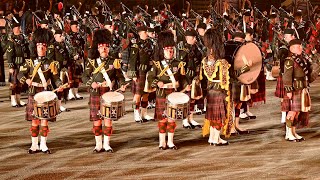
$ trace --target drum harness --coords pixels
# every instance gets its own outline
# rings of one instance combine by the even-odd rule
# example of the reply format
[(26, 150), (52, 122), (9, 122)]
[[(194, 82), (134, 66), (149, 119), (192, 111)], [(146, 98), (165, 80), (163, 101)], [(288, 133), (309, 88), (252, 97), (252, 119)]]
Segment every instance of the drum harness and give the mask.
[(176, 87), (176, 81), (172, 72), (165, 60), (162, 60), (161, 62), (164, 67), (164, 69), (168, 69), (166, 71), (169, 76), (170, 80), (172, 81), (173, 87), (176, 91), (177, 90)]
[(40, 69), (42, 63), (38, 61), (38, 60), (37, 58), (34, 62), (35, 66), (36, 64), (34, 71), (33, 70), (31, 81), (33, 86), (39, 86), (39, 84), (32, 82), (34, 78), (36, 73), (34, 72), (37, 72), (39, 76), (43, 86), (46, 91), (47, 89), (47, 87), (49, 83), (47, 82), (41, 69), (41, 67)]
[(107, 83), (107, 85), (110, 89), (111, 91), (112, 89), (112, 83), (107, 73), (107, 72), (104, 67), (105, 64), (101, 62), (101, 59), (99, 58), (98, 57), (97, 62), (99, 67), (98, 68), (102, 74)]

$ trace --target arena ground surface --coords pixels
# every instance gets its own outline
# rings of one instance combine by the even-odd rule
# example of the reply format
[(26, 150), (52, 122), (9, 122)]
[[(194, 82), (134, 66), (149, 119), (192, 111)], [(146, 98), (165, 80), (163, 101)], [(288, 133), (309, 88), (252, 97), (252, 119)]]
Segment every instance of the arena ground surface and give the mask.
[[(313, 106), (311, 114), (311, 121), (309, 127), (298, 131), (307, 139), (303, 142), (292, 143), (284, 140), (284, 127), (280, 122), (280, 105), (279, 100), (273, 96), (276, 82), (267, 82), (267, 102), (251, 109), (253, 113), (258, 116), (256, 120), (241, 120), (241, 126), (251, 130), (251, 134), (233, 136), (229, 139), (230, 145), (222, 147), (209, 146), (206, 138), (202, 137), (200, 129), (183, 129), (179, 121), (174, 140), (178, 150), (158, 150), (158, 131), (156, 122), (149, 122), (142, 124), (135, 123), (133, 119), (133, 112), (131, 107), (132, 95), (128, 88), (125, 94), (127, 114), (113, 125), (114, 131), (111, 142), (115, 153), (101, 153), (97, 154), (92, 152), (95, 145), (94, 137), (91, 130), (92, 124), (89, 120), (88, 94), (82, 88), (82, 94), (85, 98), (79, 101), (69, 101), (65, 106), (71, 109), (71, 112), (65, 112), (59, 115), (57, 122), (49, 124), (50, 131), (48, 139), (48, 146), (54, 154), (26, 154), (31, 142), (29, 129), (31, 123), (24, 120), (24, 108), (11, 108), (8, 96), (8, 87), (0, 87), (0, 117), (0, 179), (105, 179), (109, 178), (116, 179), (163, 179), (167, 178), (176, 179), (320, 179), (320, 121), (320, 102), (319, 89), (320, 81), (319, 79), (311, 86), (311, 93)], [(197, 121), (203, 123), (204, 115), (195, 116)]]

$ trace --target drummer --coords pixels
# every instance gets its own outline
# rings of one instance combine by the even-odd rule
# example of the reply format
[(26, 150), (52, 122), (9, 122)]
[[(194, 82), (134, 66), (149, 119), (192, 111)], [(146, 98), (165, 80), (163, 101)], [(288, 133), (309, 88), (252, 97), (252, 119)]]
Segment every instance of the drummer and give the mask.
[[(242, 102), (242, 107), (241, 105), (240, 113), (239, 117), (242, 119), (256, 119), (256, 117), (249, 109), (249, 104), (252, 103), (248, 101), (250, 101), (254, 102), (253, 99), (253, 98), (258, 91), (259, 87), (258, 81), (256, 79), (250, 86), (250, 88), (251, 100)], [(248, 42), (252, 42), (254, 41), (253, 37), (254, 33), (254, 30), (252, 28), (248, 27), (246, 30), (245, 37), (245, 41)]]
[[(246, 65), (242, 68), (234, 71), (234, 68), (232, 68), (233, 64), (232, 65), (230, 69), (231, 69), (231, 73), (232, 91), (232, 98), (234, 103), (235, 113), (235, 125), (233, 131), (234, 132), (236, 132), (240, 134), (247, 134), (250, 132), (239, 127), (240, 117), (239, 118), (240, 112), (240, 110), (242, 106), (242, 103), (249, 100), (250, 98), (250, 85), (246, 85), (240, 82), (237, 78), (239, 76), (244, 73), (249, 71), (252, 64), (253, 63), (248, 63), (250, 64)], [(241, 43), (245, 41), (245, 34), (242, 32), (237, 32), (233, 34), (233, 39), (235, 42), (239, 42)]]
[[(160, 61), (154, 61), (153, 67), (152, 67), (147, 76), (148, 84), (150, 84), (152, 88), (156, 88), (156, 99), (155, 116), (155, 120), (158, 120), (159, 136), (159, 149), (164, 150), (167, 148), (176, 150), (177, 148), (173, 142), (174, 133), (176, 128), (176, 124), (175, 119), (171, 119), (166, 117), (165, 113), (166, 107), (166, 97), (180, 87), (181, 89), (185, 89), (190, 92), (190, 86), (187, 85), (185, 78), (181, 78), (185, 73), (184, 62), (180, 61), (174, 57), (175, 47), (174, 36), (171, 31), (164, 31), (159, 34), (158, 44), (159, 50), (156, 54), (155, 59), (158, 59)], [(166, 144), (166, 132), (168, 132), (168, 141)]]
[[(28, 152), (29, 154), (33, 154), (40, 151), (44, 153), (51, 154), (51, 152), (47, 146), (46, 142), (49, 130), (48, 125), (48, 121), (55, 121), (57, 118), (47, 119), (38, 119), (33, 116), (34, 95), (37, 93), (53, 89), (52, 83), (55, 83), (56, 87), (59, 87), (58, 91), (62, 92), (64, 88), (61, 87), (62, 83), (59, 77), (58, 70), (58, 62), (51, 59), (46, 59), (47, 47), (52, 35), (49, 30), (40, 28), (34, 32), (34, 40), (36, 47), (37, 57), (33, 59), (27, 59), (23, 66), (20, 67), (20, 71), (18, 75), (18, 79), (22, 84), (27, 83), (29, 87), (29, 92), (28, 101), (26, 109), (26, 120), (33, 122), (30, 129), (31, 135), (32, 144)], [(38, 142), (38, 136), (40, 133), (40, 148)]]
[[(110, 118), (103, 118), (99, 116), (100, 102), (101, 97), (103, 94), (112, 90), (112, 82), (117, 78), (120, 82), (122, 91), (125, 91), (125, 86), (123, 85), (125, 81), (124, 77), (120, 68), (120, 59), (114, 59), (108, 56), (109, 52), (110, 43), (112, 42), (111, 32), (105, 29), (100, 29), (95, 32), (93, 40), (93, 45), (89, 53), (88, 58), (88, 62), (82, 79), (85, 85), (89, 88), (90, 94), (90, 121), (93, 121), (93, 132), (95, 136), (96, 145), (93, 151), (97, 153), (105, 151), (108, 152), (114, 152), (110, 145), (110, 138), (112, 134), (112, 122)], [(104, 131), (102, 128), (102, 122), (104, 119)], [(104, 139), (102, 139), (102, 134), (104, 134)]]

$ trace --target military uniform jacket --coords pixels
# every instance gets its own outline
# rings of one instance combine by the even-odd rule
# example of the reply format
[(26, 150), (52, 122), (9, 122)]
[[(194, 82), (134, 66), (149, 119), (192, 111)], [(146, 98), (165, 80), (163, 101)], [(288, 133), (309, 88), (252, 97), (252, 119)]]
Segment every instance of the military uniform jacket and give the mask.
[(52, 54), (48, 56), (52, 58), (48, 58), (50, 59), (54, 59), (59, 62), (58, 67), (59, 71), (63, 69), (68, 69), (69, 66), (71, 66), (72, 62), (70, 58), (66, 47), (64, 43), (62, 42), (60, 43), (55, 41), (52, 45), (54, 47), (51, 53)]
[(145, 40), (141, 40), (137, 43), (136, 44), (132, 44), (130, 52), (129, 65), (128, 70), (129, 68), (129, 76), (134, 77), (136, 77), (139, 70), (140, 71), (144, 73), (147, 73), (148, 70), (150, 70), (152, 63), (151, 59), (152, 59), (153, 52), (153, 48), (152, 41), (149, 39)]
[(200, 66), (202, 57), (202, 55), (198, 49), (197, 49), (196, 45), (192, 45), (185, 43), (183, 47), (180, 47), (179, 52), (179, 60), (185, 62), (186, 64), (186, 75), (188, 83), (191, 84), (193, 78), (199, 75), (200, 70)]
[(106, 81), (104, 78), (103, 73), (101, 73), (102, 67), (104, 68), (111, 81), (117, 80), (120, 81), (120, 84), (123, 85), (125, 84), (125, 80), (121, 70), (120, 67), (121, 67), (119, 59), (107, 58), (104, 59), (100, 57), (101, 63), (99, 66), (97, 59), (88, 59), (88, 60), (84, 74), (83, 73), (82, 79), (85, 85), (90, 88), (91, 95), (92, 94), (94, 94), (99, 93), (90, 87), (93, 82), (100, 83), (102, 83)]
[[(151, 69), (148, 73), (147, 78), (148, 84), (153, 88), (158, 88), (157, 83), (160, 81), (164, 83), (165, 84), (172, 83), (171, 79), (170, 81), (170, 76), (168, 75), (166, 70), (165, 68), (160, 61), (153, 61), (153, 65)], [(175, 59), (173, 60), (165, 60), (168, 65), (168, 66), (174, 75), (176, 82), (179, 82), (179, 87), (180, 89), (184, 89), (188, 84), (186, 80), (186, 78), (183, 78), (185, 74), (185, 63), (181, 61)]]
[(286, 92), (291, 92), (297, 90), (301, 90), (308, 87), (307, 74), (309, 73), (308, 70), (308, 63), (299, 56), (293, 55), (285, 59), (284, 72), (283, 79), (284, 87)]
[(281, 69), (280, 73), (283, 74), (284, 72), (284, 65), (285, 61), (289, 54), (289, 51), (287, 46), (286, 45), (282, 45), (279, 49), (278, 54), (278, 58), (280, 61), (280, 71)]
[[(42, 71), (45, 78), (48, 84), (48, 90), (52, 89), (52, 83), (55, 83), (56, 87), (58, 87), (62, 85), (62, 83), (59, 77), (58, 70), (58, 62), (56, 61), (45, 58), (41, 59), (26, 59), (26, 62), (20, 67), (20, 71), (17, 77), (21, 84), (25, 83), (27, 79), (31, 79), (33, 74), (35, 74), (32, 82), (35, 83), (42, 85), (42, 82), (36, 70), (37, 65), (34, 64), (36, 64), (35, 62), (37, 61), (42, 64), (39, 67)], [(28, 93), (34, 93), (32, 90)]]
[(6, 53), (7, 53), (8, 64), (9, 68), (17, 68), (25, 62), (25, 58), (29, 55), (27, 53), (28, 47), (27, 43), (23, 36), (24, 35), (13, 35), (11, 39), (8, 41), (7, 42), (7, 49)]

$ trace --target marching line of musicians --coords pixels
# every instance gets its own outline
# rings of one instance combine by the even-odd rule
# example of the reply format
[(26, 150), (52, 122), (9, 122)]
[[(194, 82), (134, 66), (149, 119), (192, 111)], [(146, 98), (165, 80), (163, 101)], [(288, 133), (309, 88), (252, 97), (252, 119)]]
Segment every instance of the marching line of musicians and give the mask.
[[(309, 83), (313, 82), (319, 73), (318, 56), (317, 52), (320, 26), (320, 16), (315, 16), (316, 27), (306, 28), (302, 20), (303, 14), (298, 11), (286, 16), (273, 12), (268, 16), (254, 7), (243, 10), (239, 16), (230, 8), (221, 16), (212, 8), (201, 16), (197, 14), (197, 20), (195, 26), (188, 18), (189, 12), (182, 14), (181, 20), (171, 13), (166, 4), (162, 4), (150, 14), (140, 7), (133, 12), (122, 4), (124, 12), (116, 15), (112, 12), (102, 13), (106, 6), (99, 7), (100, 14), (94, 16), (89, 14), (81, 15), (76, 8), (71, 8), (71, 13), (63, 15), (59, 8), (53, 8), (52, 12), (32, 12), (32, 25), (24, 24), (25, 29), (21, 30), (21, 22), (28, 22), (16, 16), (6, 19), (8, 27), (7, 33), (1, 40), (1, 44), (6, 53), (9, 69), (10, 94), (12, 107), (26, 106), (26, 120), (31, 121), (31, 146), (27, 153), (33, 154), (38, 152), (51, 153), (46, 143), (49, 130), (48, 121), (55, 122), (57, 113), (71, 110), (62, 106), (62, 100), (80, 100), (84, 98), (79, 94), (79, 85), (84, 84), (89, 92), (90, 119), (93, 123), (93, 132), (96, 144), (94, 152), (113, 152), (110, 141), (113, 130), (113, 121), (123, 116), (124, 110), (121, 97), (117, 94), (104, 95), (109, 92), (125, 91), (129, 81), (132, 83), (133, 102), (133, 120), (140, 123), (154, 120), (158, 121), (159, 137), (159, 149), (178, 149), (174, 143), (174, 136), (177, 120), (181, 120), (184, 128), (202, 128), (203, 137), (209, 135), (208, 144), (216, 146), (224, 146), (230, 144), (220, 136), (228, 138), (232, 133), (245, 134), (251, 133), (240, 126), (240, 118), (256, 118), (248, 108), (254, 103), (266, 101), (265, 84), (266, 78), (271, 81), (276, 76), (277, 82), (275, 95), (281, 99), (281, 122), (286, 125), (286, 141), (299, 142), (306, 139), (296, 133), (296, 128), (308, 125), (311, 102), (309, 92)], [(205, 120), (203, 126), (192, 118), (195, 113), (205, 113)], [(27, 87), (28, 103), (21, 101), (21, 92)], [(249, 83), (242, 81), (240, 77), (256, 77)], [(58, 100), (52, 99), (48, 91), (55, 91)], [(148, 113), (149, 107), (155, 107), (153, 118)], [(251, 21), (254, 12), (258, 12), (257, 21)], [(249, 54), (257, 54), (259, 58), (255, 58)], [(29, 30), (33, 33), (26, 34)], [(252, 71), (258, 67), (258, 71)], [(265, 67), (267, 73), (265, 78)]]

